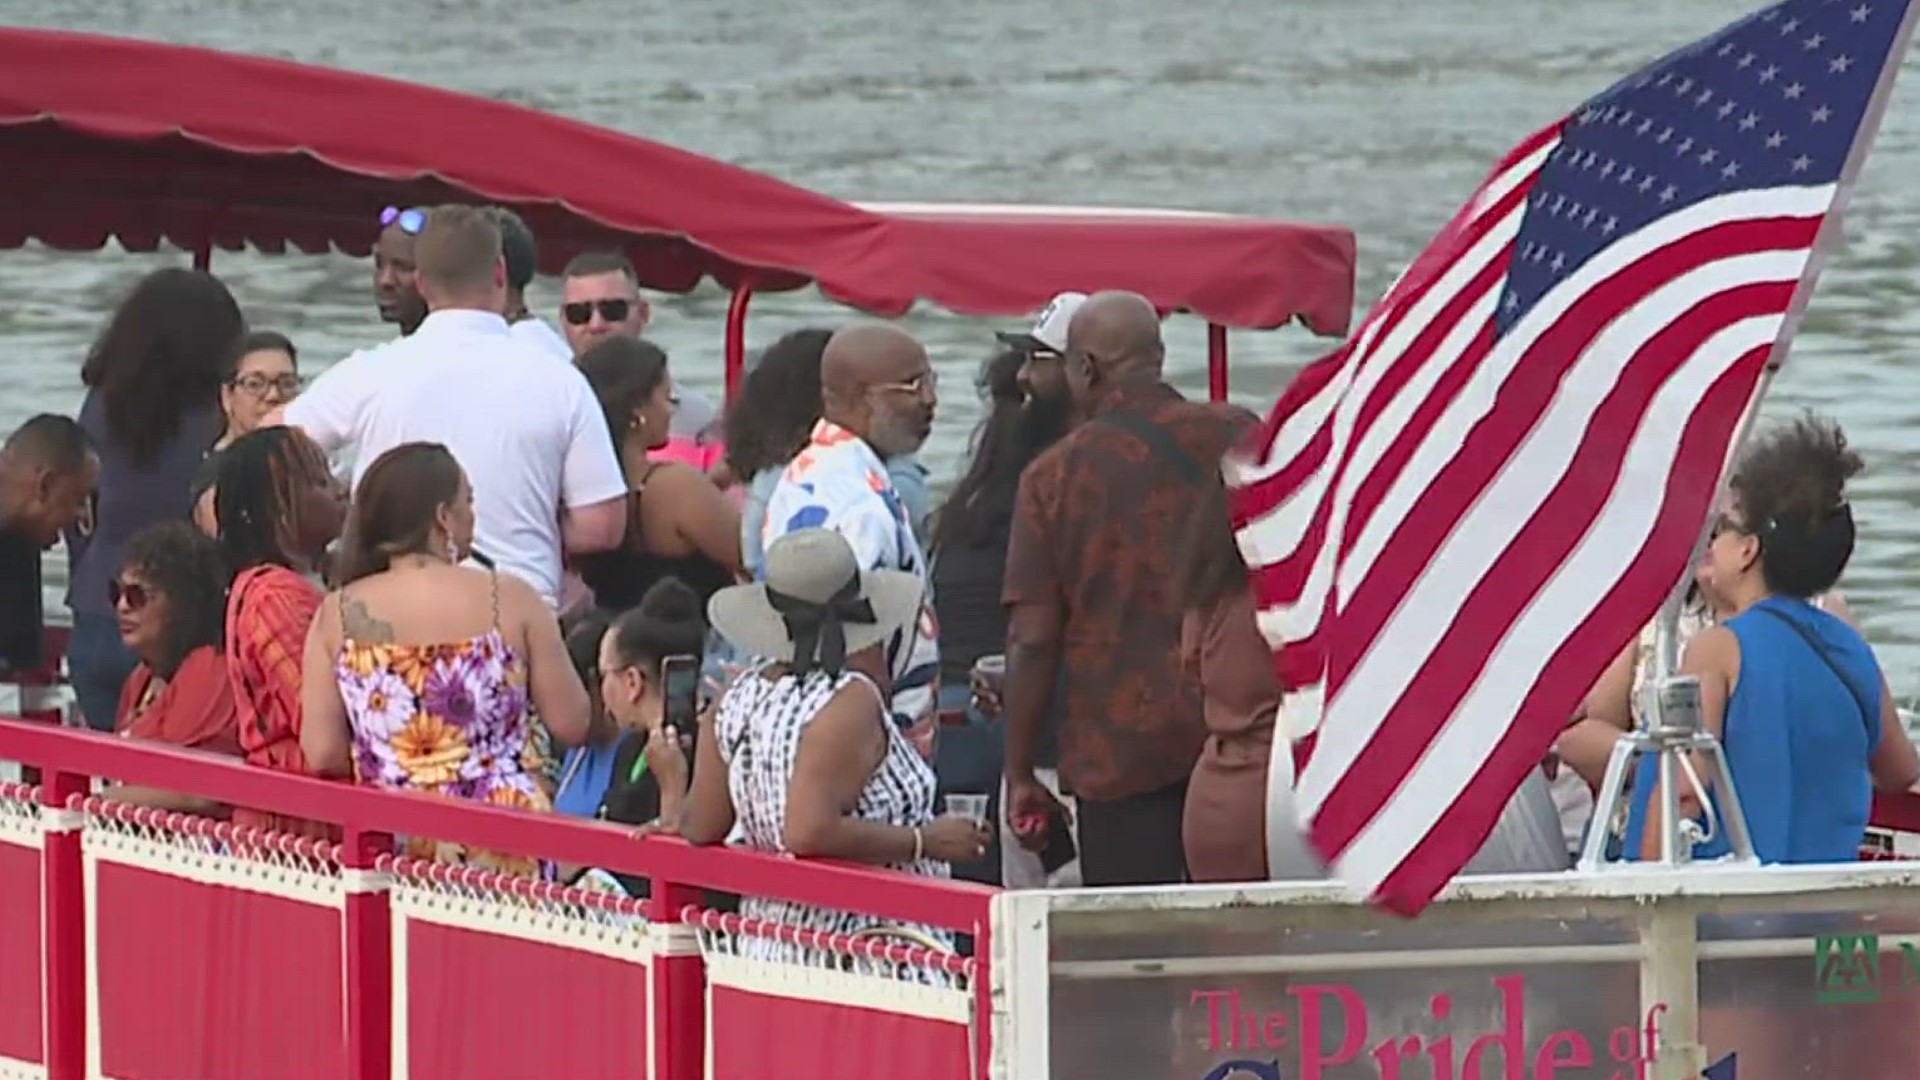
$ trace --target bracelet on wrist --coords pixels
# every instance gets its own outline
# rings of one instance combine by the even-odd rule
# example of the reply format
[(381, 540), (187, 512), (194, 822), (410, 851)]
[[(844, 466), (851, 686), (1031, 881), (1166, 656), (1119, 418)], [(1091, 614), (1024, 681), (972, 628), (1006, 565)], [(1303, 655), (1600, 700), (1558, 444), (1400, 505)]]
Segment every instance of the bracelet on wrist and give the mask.
[(924, 833), (920, 827), (913, 827), (912, 832), (914, 843), (912, 859), (919, 862), (924, 856)]

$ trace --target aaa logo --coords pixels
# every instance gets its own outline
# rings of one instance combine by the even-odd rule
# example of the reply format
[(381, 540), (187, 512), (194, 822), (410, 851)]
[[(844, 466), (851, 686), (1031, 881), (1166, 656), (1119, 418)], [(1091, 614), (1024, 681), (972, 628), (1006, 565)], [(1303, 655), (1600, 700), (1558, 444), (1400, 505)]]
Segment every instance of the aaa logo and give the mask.
[(1823, 1004), (1850, 1003), (1875, 1003), (1881, 999), (1881, 958), (1877, 933), (1853, 935), (1822, 935), (1816, 939), (1816, 1002)]

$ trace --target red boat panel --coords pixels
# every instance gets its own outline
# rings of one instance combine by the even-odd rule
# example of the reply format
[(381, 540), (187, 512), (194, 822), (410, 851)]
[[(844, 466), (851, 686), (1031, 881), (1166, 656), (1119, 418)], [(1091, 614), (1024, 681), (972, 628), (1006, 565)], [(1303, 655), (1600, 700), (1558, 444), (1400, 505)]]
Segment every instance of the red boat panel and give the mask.
[(865, 209), (659, 143), (505, 103), (367, 75), (199, 48), (65, 32), (0, 28), (0, 245), (17, 246), (33, 238), (68, 251), (93, 249), (116, 237), (131, 250), (151, 250), (163, 240), (185, 248), (368, 252), (382, 207), (477, 199), (514, 206), (539, 236), (547, 271), (587, 247), (620, 245), (630, 252), (649, 287), (684, 292), (706, 277), (767, 292), (816, 283), (833, 299), (878, 313), (900, 314), (922, 299), (966, 314), (1008, 316), (1031, 312), (1062, 288), (1133, 288), (1167, 310), (1193, 310), (1222, 325), (1267, 329), (1301, 317), (1322, 333), (1344, 330), (1351, 307), (1354, 241), (1345, 229), (1219, 216), (1066, 216), (889, 213)]
[(43, 1017), (41, 995), (30, 991), (40, 982), (43, 957), (41, 854), (39, 849), (0, 840), (0, 1074), (6, 1073), (8, 1061), (43, 1065)]
[(342, 976), (340, 911), (251, 889), (205, 885), (182, 876), (103, 859), (95, 864), (93, 963), (98, 987), (99, 1075), (135, 1080), (194, 1077), (203, 1080), (325, 1080), (346, 1075), (345, 993)]

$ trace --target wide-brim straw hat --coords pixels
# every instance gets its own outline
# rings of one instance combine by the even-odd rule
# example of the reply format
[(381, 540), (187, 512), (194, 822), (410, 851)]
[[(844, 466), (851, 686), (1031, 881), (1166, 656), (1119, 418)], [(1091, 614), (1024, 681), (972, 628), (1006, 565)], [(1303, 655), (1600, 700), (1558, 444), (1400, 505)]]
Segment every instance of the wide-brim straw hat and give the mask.
[[(734, 645), (761, 658), (795, 663), (795, 635), (789, 623), (795, 607), (837, 608), (847, 656), (885, 641), (917, 620), (924, 590), (918, 575), (894, 570), (861, 570), (852, 548), (840, 534), (829, 529), (809, 528), (788, 533), (767, 546), (764, 557), (764, 581), (732, 586), (716, 592), (707, 603), (710, 623)], [(816, 657), (800, 657), (799, 663), (810, 663)]]

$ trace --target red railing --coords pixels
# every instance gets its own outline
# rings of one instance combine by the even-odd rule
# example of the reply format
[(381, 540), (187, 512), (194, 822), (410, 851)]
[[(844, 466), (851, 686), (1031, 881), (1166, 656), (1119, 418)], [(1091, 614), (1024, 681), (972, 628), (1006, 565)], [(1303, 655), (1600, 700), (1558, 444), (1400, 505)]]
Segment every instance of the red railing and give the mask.
[[(339, 826), (344, 836), (337, 855), (348, 881), (343, 922), (348, 1076), (361, 1080), (394, 1076), (390, 1052), (393, 1017), (391, 918), (385, 891), (363, 885), (391, 865), (394, 835), (421, 836), (647, 878), (652, 886), (645, 913), (652, 924), (676, 924), (705, 901), (703, 890), (779, 899), (873, 916), (891, 923), (920, 924), (971, 935), (980, 977), (972, 979), (974, 1060), (982, 1077), (989, 1057), (990, 1003), (985, 959), (992, 954), (988, 904), (995, 890), (962, 882), (938, 881), (829, 861), (788, 859), (719, 848), (695, 848), (674, 838), (634, 839), (627, 829), (555, 815), (539, 815), (270, 772), (236, 762), (47, 724), (0, 718), (0, 759), (38, 768), (45, 831), (42, 865), (46, 1076), (51, 1080), (79, 1080), (87, 1075), (87, 883), (81, 849), (82, 813), (94, 778), (108, 779)], [(703, 1075), (705, 1043), (701, 959), (696, 955), (660, 957), (652, 972), (654, 1038), (650, 1074), (662, 1080), (696, 1080)], [(208, 822), (208, 836), (217, 839), (230, 827)], [(117, 814), (137, 822), (145, 819), (122, 808)]]

